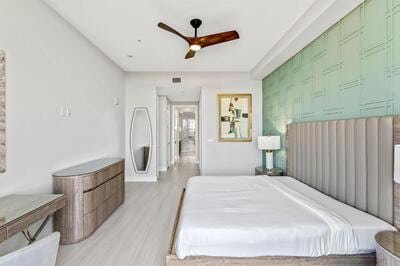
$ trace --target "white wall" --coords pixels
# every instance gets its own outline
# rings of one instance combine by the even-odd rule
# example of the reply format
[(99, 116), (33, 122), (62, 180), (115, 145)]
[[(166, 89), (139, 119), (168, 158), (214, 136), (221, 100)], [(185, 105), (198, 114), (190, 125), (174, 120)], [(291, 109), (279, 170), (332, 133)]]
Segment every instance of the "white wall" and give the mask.
[[(157, 87), (165, 87), (172, 86), (171, 79), (172, 76), (178, 76), (182, 77), (181, 88), (195, 88), (202, 87), (201, 98), (201, 107), (202, 113), (200, 114), (202, 138), (201, 145), (202, 174), (209, 175), (214, 174), (221, 175), (230, 174), (237, 175), (254, 173), (254, 167), (261, 164), (261, 152), (257, 149), (256, 140), (257, 136), (262, 134), (262, 85), (260, 81), (250, 79), (249, 73), (236, 72), (204, 73), (150, 73), (134, 72), (127, 74), (126, 85), (126, 125), (128, 125), (132, 112), (135, 107), (148, 107), (153, 126), (153, 131), (154, 141), (156, 141), (156, 121)], [(217, 111), (216, 106), (218, 93), (252, 93), (253, 97), (253, 142), (247, 143), (221, 143), (217, 142)], [(148, 175), (135, 175), (129, 163), (126, 164), (126, 174), (131, 177), (130, 180), (139, 180), (156, 181), (156, 172), (155, 146), (153, 150), (154, 153)], [(128, 146), (126, 146), (127, 156), (129, 151)]]
[[(149, 78), (136, 78), (136, 76), (140, 77), (142, 75), (146, 76), (146, 74), (127, 74), (125, 82), (125, 156), (126, 160), (125, 169), (126, 181), (157, 181), (157, 152), (156, 154), (157, 138), (156, 129), (157, 123), (156, 119), (157, 115), (157, 100), (156, 85), (152, 86), (155, 81), (151, 79), (151, 75)], [(150, 164), (147, 174), (135, 174), (134, 168), (130, 159), (130, 149), (129, 145), (130, 129), (130, 125), (133, 112), (135, 107), (144, 107), (148, 108), (151, 123), (153, 140), (152, 143), (152, 151), (150, 160)]]
[[(203, 112), (201, 116), (202, 124), (202, 175), (254, 175), (254, 168), (262, 164), (261, 153), (257, 147), (257, 137), (262, 134), (262, 89), (261, 81), (251, 80), (245, 75), (227, 75), (215, 80), (209, 80), (202, 88), (202, 108)], [(217, 93), (252, 93), (252, 142), (218, 142)]]
[[(6, 173), (0, 175), (0, 196), (13, 193), (52, 193), (52, 173), (59, 169), (89, 160), (107, 156), (124, 156), (124, 72), (108, 59), (75, 30), (39, 0), (0, 0), (0, 47), (6, 51), (6, 94), (7, 166)], [(71, 108), (71, 118), (61, 118), (60, 109), (63, 104)], [(0, 253), (5, 253), (12, 243), (16, 243), (22, 239), (19, 234), (16, 240), (0, 245)], [(113, 105), (113, 96), (120, 97), (120, 106)]]

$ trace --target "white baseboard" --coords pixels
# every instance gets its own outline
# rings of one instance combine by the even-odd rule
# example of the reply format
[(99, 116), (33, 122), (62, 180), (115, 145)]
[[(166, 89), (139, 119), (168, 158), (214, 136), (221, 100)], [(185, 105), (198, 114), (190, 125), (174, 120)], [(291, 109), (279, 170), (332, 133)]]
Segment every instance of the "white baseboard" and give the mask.
[(149, 176), (126, 176), (125, 178), (125, 182), (157, 182), (157, 177)]
[(165, 172), (169, 169), (166, 167), (159, 167), (159, 171), (164, 172)]

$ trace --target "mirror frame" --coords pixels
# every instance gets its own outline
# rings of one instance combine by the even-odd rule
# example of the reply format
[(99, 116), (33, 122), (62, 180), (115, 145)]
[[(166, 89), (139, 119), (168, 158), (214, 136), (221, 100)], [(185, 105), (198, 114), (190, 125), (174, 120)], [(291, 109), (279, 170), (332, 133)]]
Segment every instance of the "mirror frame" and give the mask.
[[(130, 151), (131, 161), (133, 165), (135, 173), (138, 174), (144, 174), (148, 173), (148, 170), (151, 162), (153, 145), (153, 139), (151, 123), (149, 113), (147, 108), (145, 107), (135, 107), (132, 116), (130, 128), (129, 142), (130, 144)], [(150, 145), (149, 152), (149, 157), (145, 170), (142, 171), (137, 169), (137, 166), (134, 159), (134, 156), (132, 148), (132, 133), (133, 125), (136, 115), (138, 111), (144, 111), (146, 115), (147, 120), (150, 133), (150, 138), (149, 147)]]

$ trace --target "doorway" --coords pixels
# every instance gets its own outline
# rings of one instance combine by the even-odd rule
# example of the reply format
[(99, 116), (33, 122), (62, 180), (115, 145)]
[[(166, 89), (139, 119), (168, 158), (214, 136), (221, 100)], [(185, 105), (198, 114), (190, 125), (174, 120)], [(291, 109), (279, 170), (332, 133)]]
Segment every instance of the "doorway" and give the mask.
[(192, 164), (199, 166), (200, 151), (200, 145), (199, 114), (199, 106), (198, 102), (184, 103), (171, 101), (167, 96), (159, 95), (157, 101), (158, 105), (157, 112), (157, 143), (156, 147), (157, 155), (157, 172), (166, 172), (171, 167), (178, 167), (183, 165)]
[(199, 108), (201, 105), (201, 87), (195, 87), (182, 88), (176, 87), (157, 87), (157, 125), (156, 130), (157, 138), (156, 145), (157, 171), (158, 175), (165, 173), (170, 170), (177, 170), (189, 167), (200, 171), (201, 165), (201, 120)]
[(172, 164), (188, 164), (186, 163), (199, 164), (199, 142), (198, 103), (190, 105), (185, 105), (175, 104), (171, 107), (174, 109), (173, 116), (173, 124), (172, 126), (173, 130), (171, 136), (171, 143), (173, 143), (171, 153), (173, 160)]

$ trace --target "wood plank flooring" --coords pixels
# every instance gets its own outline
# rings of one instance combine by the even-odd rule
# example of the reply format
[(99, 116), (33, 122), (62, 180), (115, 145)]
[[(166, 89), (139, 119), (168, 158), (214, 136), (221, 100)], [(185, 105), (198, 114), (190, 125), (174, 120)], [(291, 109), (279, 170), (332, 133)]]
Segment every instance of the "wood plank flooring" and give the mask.
[(57, 262), (57, 266), (127, 266), (131, 265), (138, 266), (158, 266), (165, 265), (165, 258), (181, 191), (185, 187), (188, 177), (199, 175), (198, 165), (188, 163), (172, 167), (166, 172), (161, 175), (159, 182), (155, 183), (126, 183), (126, 198), (124, 204), (119, 207), (91, 237), (77, 244), (60, 246)]
[(196, 145), (194, 139), (195, 138), (188, 138), (190, 137), (183, 139), (181, 143), (182, 143), (182, 148), (181, 152), (180, 161), (182, 163), (194, 163), (197, 161), (196, 156)]

